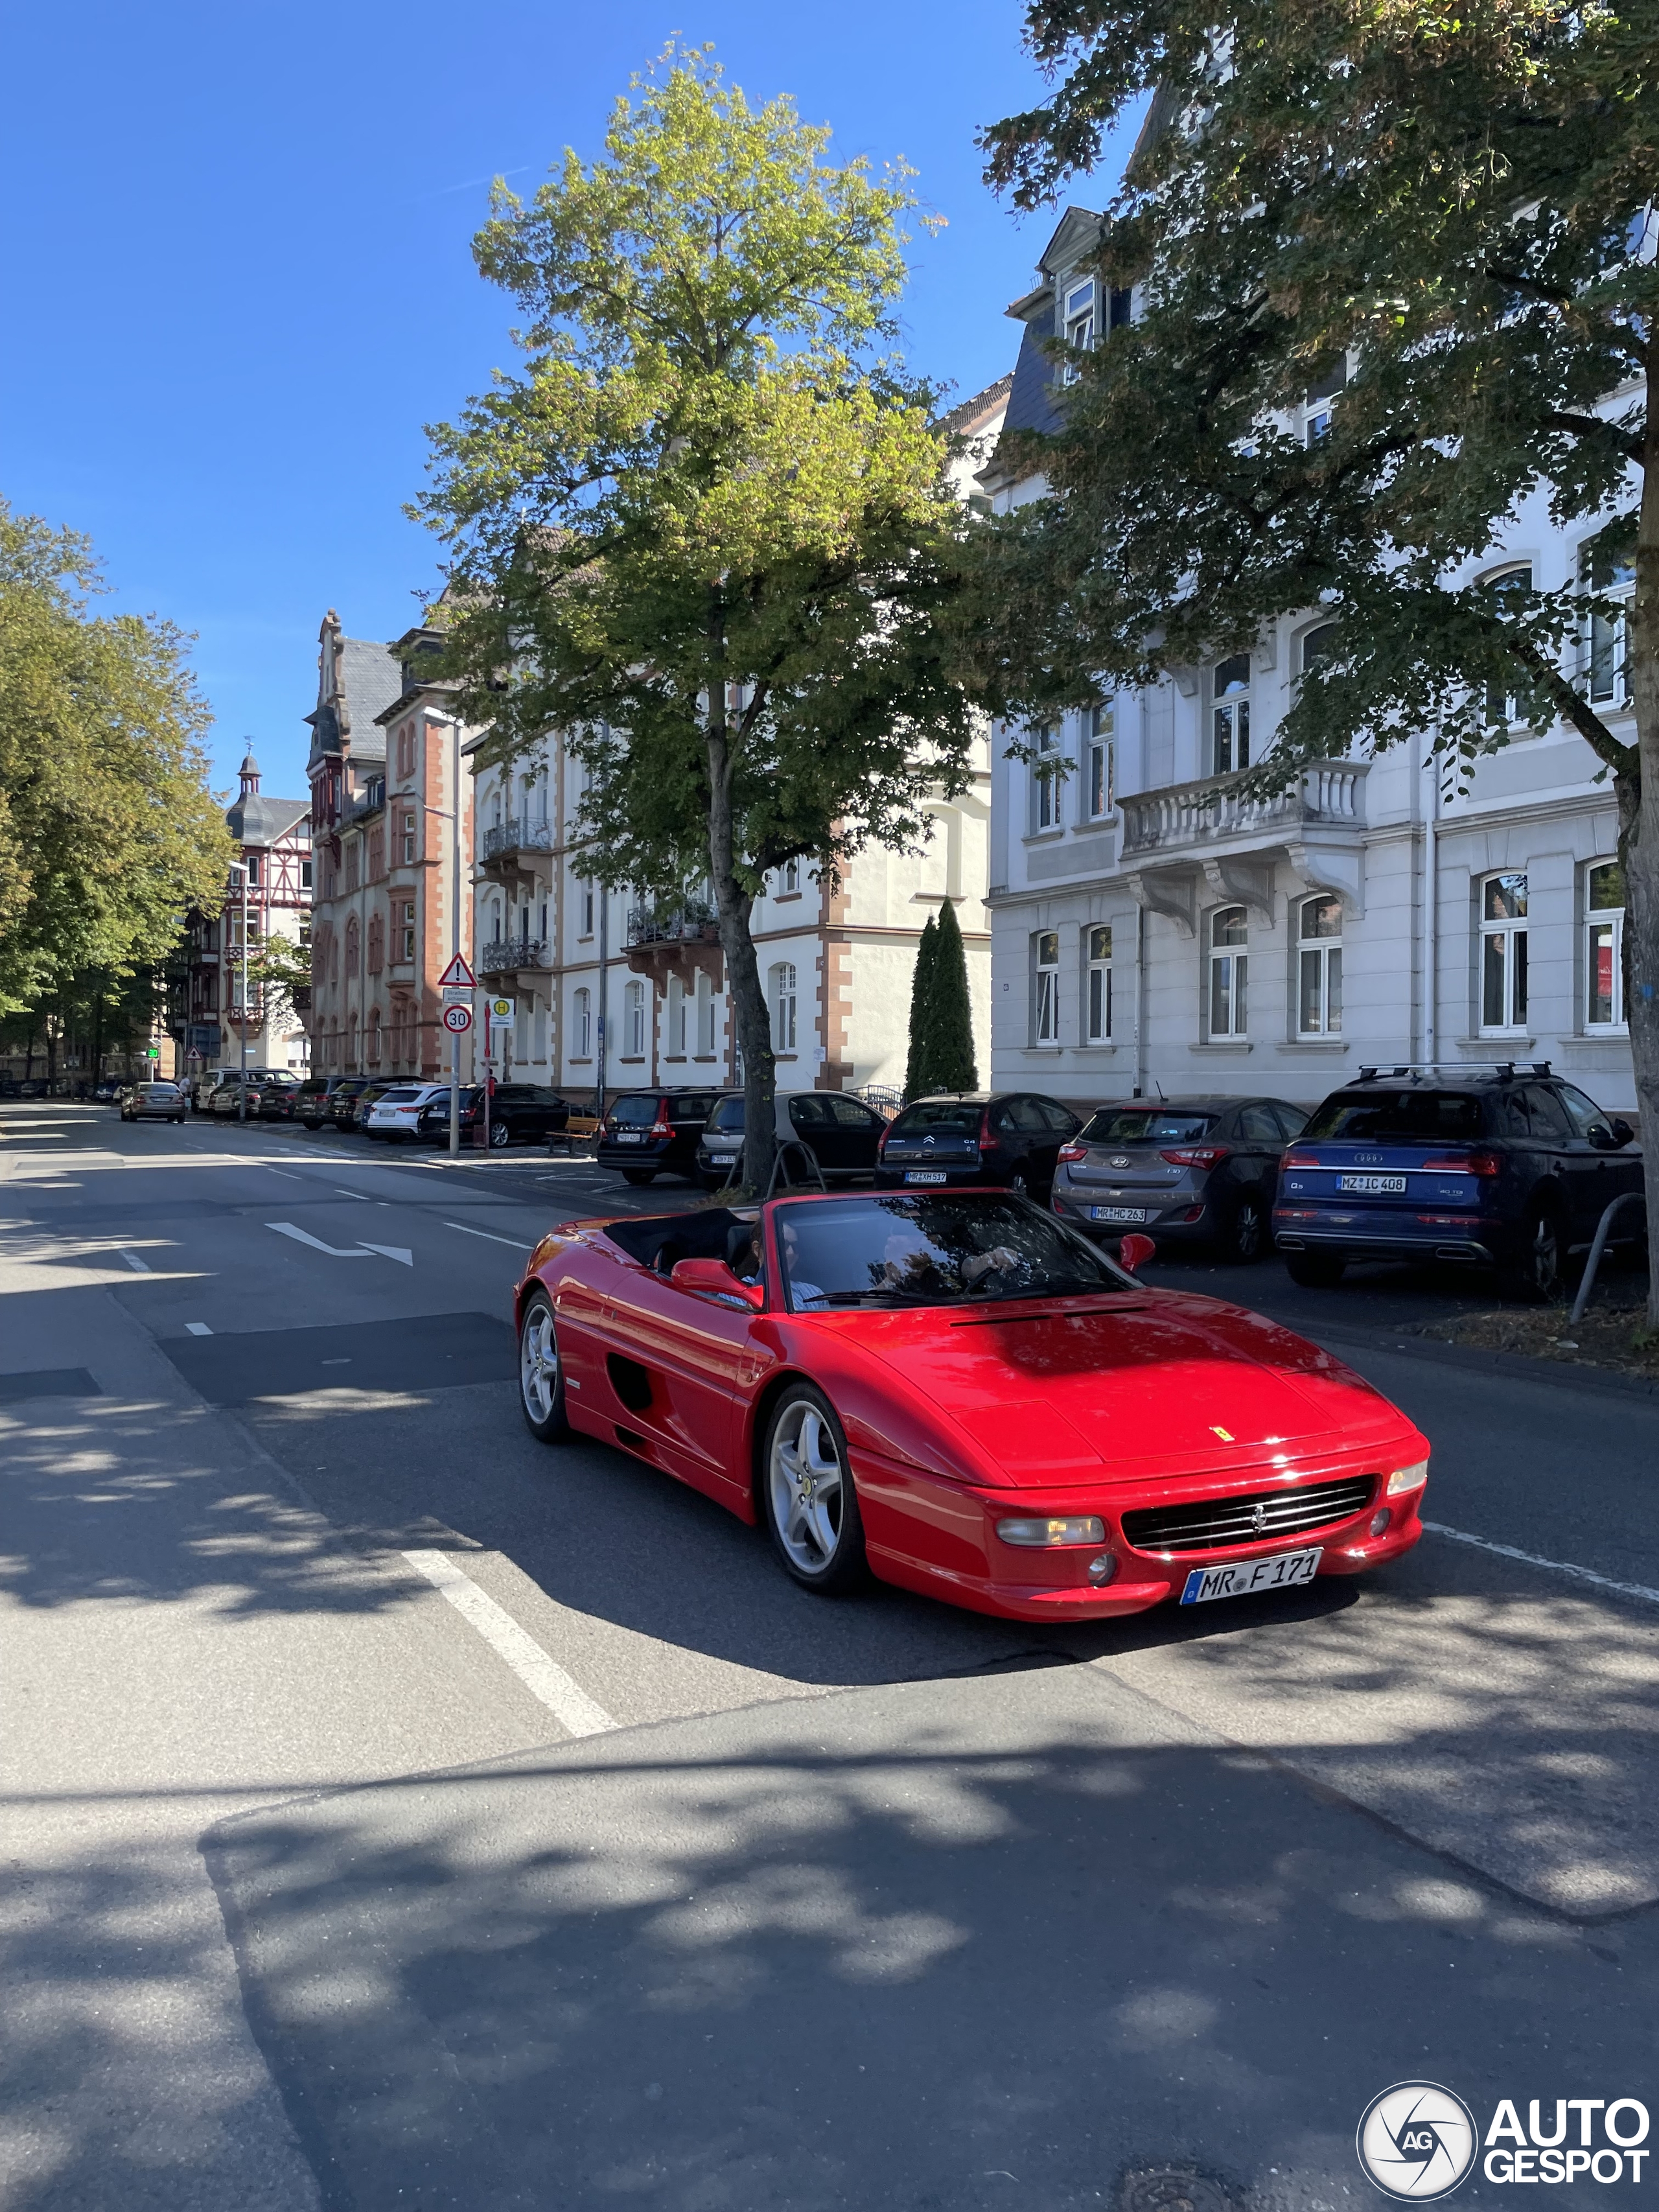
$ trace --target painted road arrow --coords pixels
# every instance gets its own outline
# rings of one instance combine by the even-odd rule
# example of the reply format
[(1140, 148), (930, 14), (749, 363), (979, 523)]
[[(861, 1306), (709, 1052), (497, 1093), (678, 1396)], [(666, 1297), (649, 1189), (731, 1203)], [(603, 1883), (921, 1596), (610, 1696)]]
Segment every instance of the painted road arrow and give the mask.
[(297, 1225), (284, 1222), (268, 1222), (265, 1226), (331, 1256), (352, 1258), (380, 1255), (413, 1267), (411, 1249), (369, 1243), (347, 1248), (334, 1247)]

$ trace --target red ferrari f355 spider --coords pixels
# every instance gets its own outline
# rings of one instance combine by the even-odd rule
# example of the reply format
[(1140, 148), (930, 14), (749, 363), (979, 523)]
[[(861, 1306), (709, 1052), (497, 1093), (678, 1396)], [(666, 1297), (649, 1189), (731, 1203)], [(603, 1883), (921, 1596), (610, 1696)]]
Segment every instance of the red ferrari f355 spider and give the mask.
[(532, 1431), (550, 1444), (579, 1434), (620, 1445), (767, 1529), (786, 1571), (811, 1589), (834, 1592), (874, 1576), (984, 1613), (1029, 1620), (1077, 1620), (1135, 1612), (1169, 1598), (1190, 1604), (1364, 1571), (1414, 1546), (1430, 1447), (1400, 1411), (1334, 1357), (1258, 1314), (1201, 1296), (1143, 1285), (1130, 1271), (1152, 1252), (1148, 1239), (1127, 1238), (1120, 1266), (1020, 1195), (963, 1189), (781, 1197), (748, 1212), (720, 1209), (562, 1225), (538, 1245), (516, 1293), (522, 1403)]

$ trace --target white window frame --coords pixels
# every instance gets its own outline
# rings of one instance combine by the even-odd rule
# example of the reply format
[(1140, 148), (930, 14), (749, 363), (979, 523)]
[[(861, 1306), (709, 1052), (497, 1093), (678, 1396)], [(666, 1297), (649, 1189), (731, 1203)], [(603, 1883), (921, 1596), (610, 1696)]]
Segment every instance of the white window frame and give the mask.
[(1115, 708), (1110, 704), (1086, 710), (1084, 726), (1084, 781), (1083, 802), (1089, 821), (1109, 819), (1115, 811), (1116, 782)]
[[(1211, 721), (1210, 773), (1218, 775), (1238, 772), (1250, 765), (1250, 712), (1253, 678), (1248, 653), (1229, 656), (1212, 667), (1210, 681), (1212, 707)], [(1221, 680), (1226, 672), (1237, 670), (1242, 664), (1243, 677), (1240, 684), (1229, 674), (1224, 689)]]
[[(1066, 288), (1064, 296), (1062, 329), (1066, 345), (1076, 350), (1088, 353), (1096, 348), (1098, 316), (1097, 288), (1091, 278)], [(1067, 385), (1076, 381), (1081, 373), (1079, 363), (1068, 359), (1064, 365), (1062, 381)]]
[(682, 979), (678, 975), (671, 975), (666, 984), (666, 1050), (669, 1056), (684, 1059), (686, 1054), (687, 1029), (687, 996)]
[(1084, 929), (1084, 1026), (1086, 1041), (1092, 1045), (1110, 1042), (1113, 1032), (1113, 970), (1112, 932), (1110, 925), (1089, 925)]
[(1060, 1044), (1060, 940), (1058, 930), (1035, 932), (1031, 940), (1033, 966), (1032, 1042), (1036, 1048), (1052, 1048)]
[(696, 980), (696, 1056), (704, 1059), (714, 1058), (715, 1052), (716, 1026), (714, 997), (712, 981), (706, 971), (699, 969)]
[(775, 963), (769, 972), (773, 1048), (775, 1054), (793, 1054), (797, 1049), (798, 1022), (798, 975), (795, 963), (785, 960)]
[(1626, 558), (1610, 568), (1605, 583), (1595, 581), (1597, 540), (1589, 540), (1579, 550), (1580, 589), (1617, 600), (1622, 611), (1610, 623), (1605, 617), (1591, 614), (1585, 617), (1582, 644), (1585, 695), (1593, 705), (1606, 705), (1619, 713), (1629, 706), (1628, 611), (1634, 598), (1634, 565)]
[[(1321, 1042), (1341, 1036), (1344, 916), (1340, 902), (1329, 892), (1316, 892), (1297, 902), (1296, 1023), (1297, 1037)], [(1310, 934), (1310, 917), (1334, 911), (1336, 930)], [(1306, 1018), (1310, 1002), (1310, 982), (1314, 1018), (1311, 1026)]]
[[(1480, 1016), (1479, 1033), (1483, 1036), (1512, 1036), (1526, 1034), (1528, 995), (1528, 892), (1526, 870), (1491, 871), (1479, 880), (1477, 912), (1480, 942), (1476, 983)], [(1520, 884), (1521, 914), (1488, 919), (1492, 886)], [(1487, 1012), (1494, 981), (1497, 985), (1497, 1003), (1501, 1018), (1489, 1019)]]
[(799, 859), (792, 859), (783, 865), (781, 878), (781, 896), (792, 896), (800, 893), (800, 864)]
[[(1511, 730), (1530, 726), (1520, 724), (1518, 696), (1513, 693), (1499, 694), (1494, 684), (1486, 684), (1486, 720), (1489, 726)], [(1531, 560), (1509, 562), (1480, 580), (1484, 584), (1500, 587), (1514, 580), (1530, 592), (1533, 585), (1534, 567)]]
[(581, 926), (578, 935), (584, 939), (590, 938), (594, 934), (595, 917), (595, 886), (592, 879), (583, 879), (580, 884), (581, 905)]
[[(1249, 936), (1248, 911), (1243, 905), (1231, 905), (1213, 909), (1206, 921), (1206, 1029), (1210, 1042), (1237, 1042), (1249, 1037), (1248, 988)], [(1236, 916), (1239, 934), (1220, 944), (1217, 941), (1224, 925), (1231, 929)]]
[(646, 988), (643, 981), (636, 978), (627, 983), (624, 994), (624, 1057), (630, 1060), (644, 1060), (646, 1050)]
[(1304, 396), (1303, 416), (1303, 443), (1310, 449), (1329, 434), (1334, 418), (1336, 401), (1348, 383), (1347, 358), (1345, 352), (1340, 366), (1323, 380), (1331, 388), (1324, 392), (1310, 388)]
[[(1584, 872), (1585, 909), (1583, 937), (1584, 965), (1584, 1029), (1600, 1036), (1628, 1034), (1627, 1009), (1625, 1003), (1623, 945), (1626, 907), (1595, 906), (1593, 902), (1595, 878), (1602, 869), (1619, 869), (1617, 860), (1604, 860), (1589, 863)], [(1597, 998), (1598, 938), (1606, 938), (1610, 963), (1608, 1000), (1611, 1013), (1606, 1020), (1596, 1019), (1594, 1011)]]
[(403, 810), (401, 833), (403, 865), (414, 865), (417, 856), (416, 851), (418, 828), (417, 816), (412, 809)]
[(1032, 740), (1033, 750), (1038, 757), (1030, 763), (1030, 834), (1036, 836), (1050, 836), (1063, 829), (1061, 799), (1060, 752), (1057, 732), (1051, 726), (1035, 732)]
[(574, 1060), (586, 1061), (592, 1058), (592, 993), (584, 986), (574, 992), (573, 1004), (572, 1033), (574, 1048), (571, 1056)]

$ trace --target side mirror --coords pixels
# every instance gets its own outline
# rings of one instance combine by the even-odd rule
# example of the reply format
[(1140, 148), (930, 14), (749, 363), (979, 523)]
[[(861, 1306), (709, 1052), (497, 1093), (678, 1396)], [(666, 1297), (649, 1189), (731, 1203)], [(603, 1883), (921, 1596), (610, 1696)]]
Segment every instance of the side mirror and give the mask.
[(1635, 1133), (1631, 1124), (1624, 1117), (1614, 1116), (1610, 1118), (1610, 1127), (1615, 1148), (1621, 1148), (1634, 1140)]
[(738, 1302), (757, 1311), (765, 1304), (765, 1291), (760, 1284), (743, 1281), (723, 1261), (709, 1258), (693, 1258), (678, 1261), (669, 1275), (671, 1286), (681, 1291), (719, 1296)]
[(1144, 1235), (1132, 1232), (1121, 1238), (1117, 1256), (1119, 1265), (1127, 1272), (1133, 1274), (1142, 1266), (1155, 1257), (1157, 1247), (1154, 1240)]

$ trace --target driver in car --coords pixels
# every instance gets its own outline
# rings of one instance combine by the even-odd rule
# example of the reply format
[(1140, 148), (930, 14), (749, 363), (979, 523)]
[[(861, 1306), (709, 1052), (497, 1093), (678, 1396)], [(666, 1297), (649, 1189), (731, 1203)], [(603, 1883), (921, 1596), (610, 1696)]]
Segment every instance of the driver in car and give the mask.
[(829, 1304), (828, 1296), (820, 1286), (803, 1278), (798, 1272), (800, 1248), (799, 1234), (792, 1224), (784, 1223), (781, 1234), (783, 1258), (793, 1304), (797, 1310), (823, 1310)]

